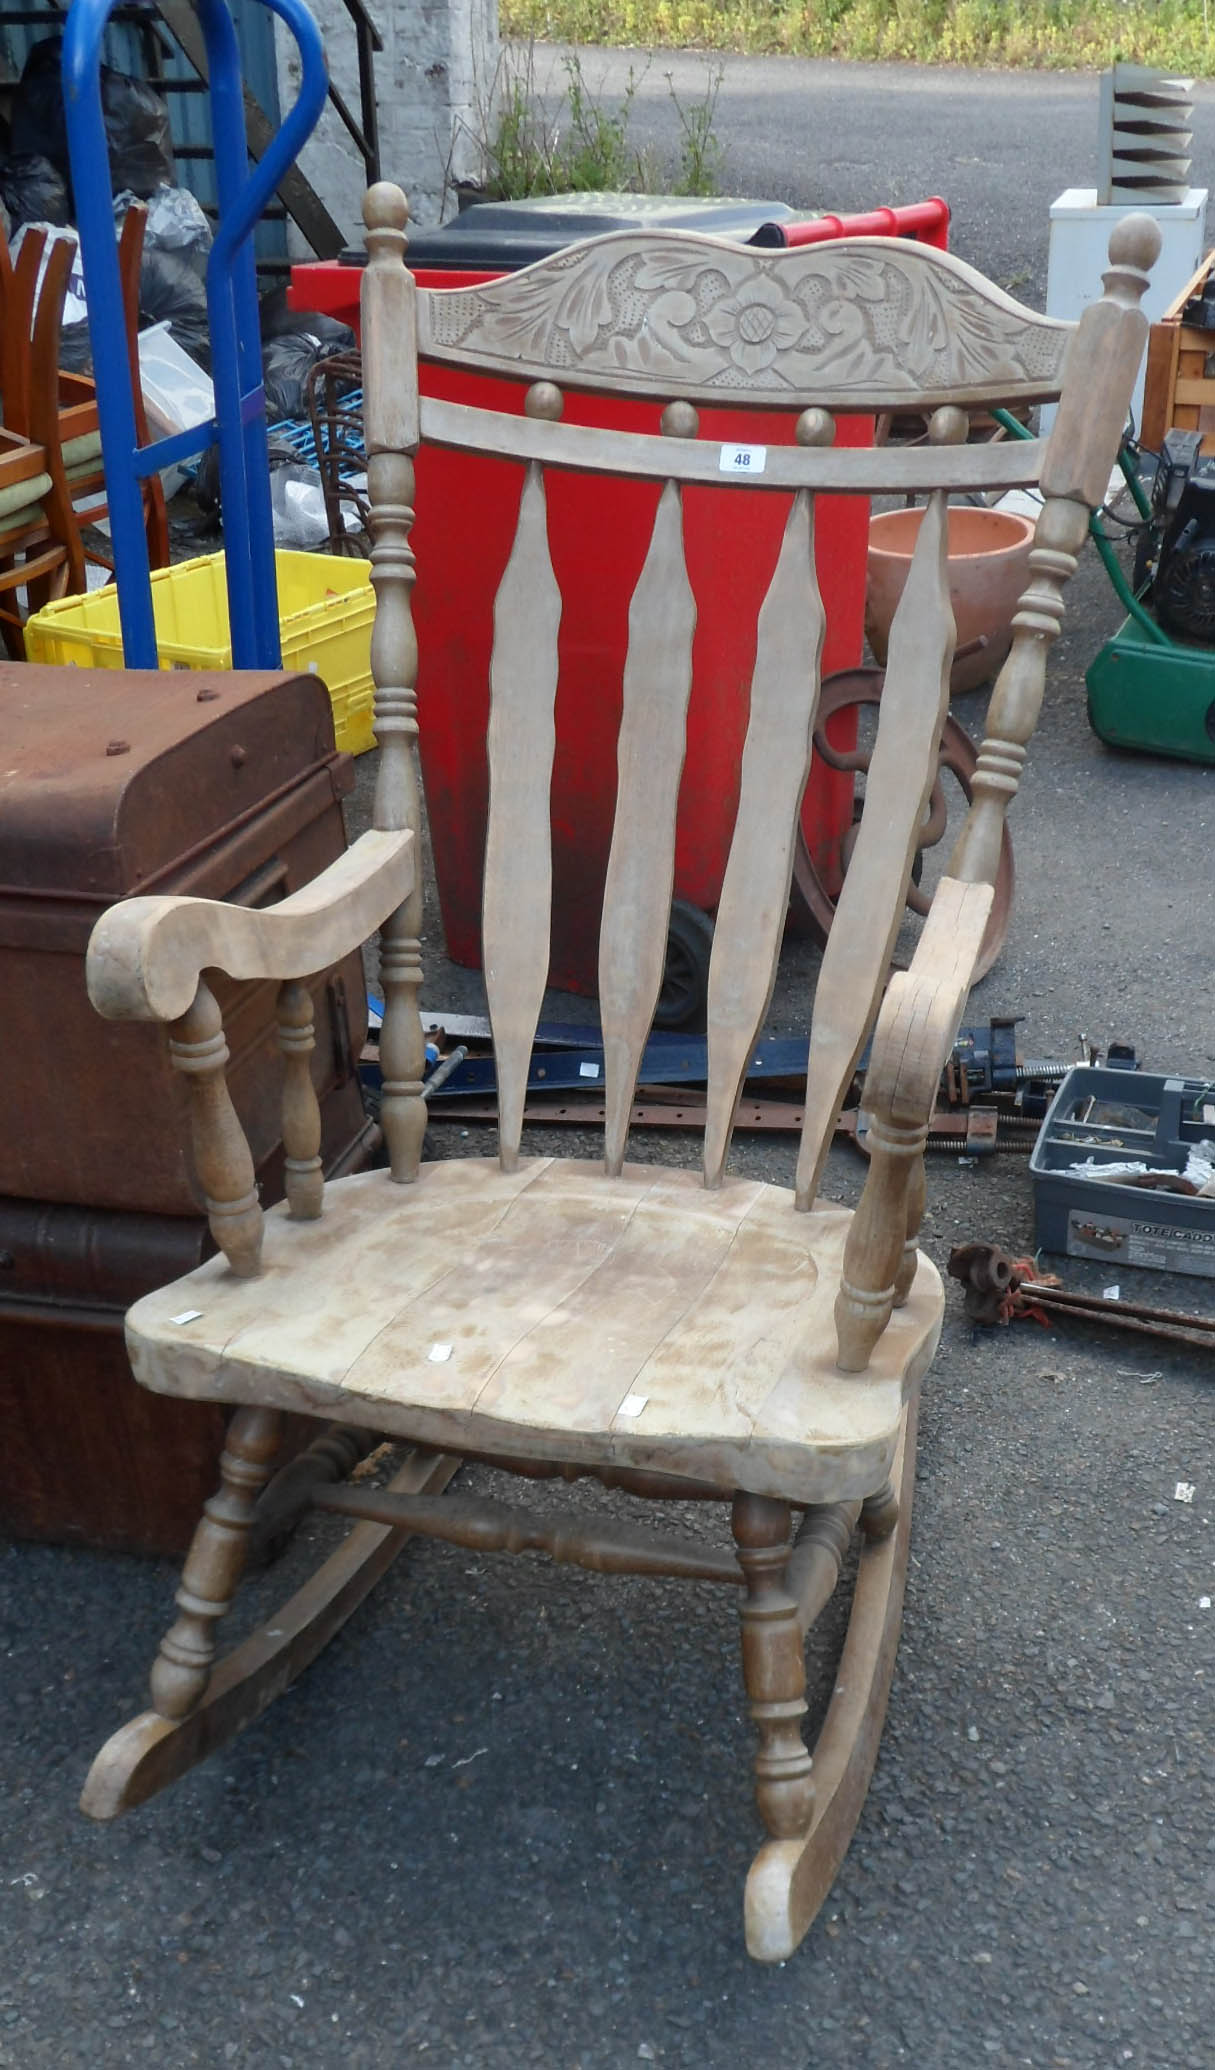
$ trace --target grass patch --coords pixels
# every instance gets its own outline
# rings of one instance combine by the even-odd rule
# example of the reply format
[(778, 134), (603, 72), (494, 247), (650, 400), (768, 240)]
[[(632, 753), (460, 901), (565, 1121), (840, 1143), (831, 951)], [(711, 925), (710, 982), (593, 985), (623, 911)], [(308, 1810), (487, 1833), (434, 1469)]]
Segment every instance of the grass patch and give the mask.
[(1118, 59), (1146, 63), (1188, 75), (1206, 74), (1215, 55), (1215, 0), (499, 0), (503, 35), (595, 45), (633, 45), (737, 52), (1026, 68), (1102, 69)]

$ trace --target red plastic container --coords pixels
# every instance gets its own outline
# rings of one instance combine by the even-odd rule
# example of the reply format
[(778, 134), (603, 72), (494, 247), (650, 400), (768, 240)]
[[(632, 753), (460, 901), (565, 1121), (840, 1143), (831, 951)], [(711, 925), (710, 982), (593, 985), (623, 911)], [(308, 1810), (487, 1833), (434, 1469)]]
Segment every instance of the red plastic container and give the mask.
[[(449, 955), (462, 965), (480, 965), (480, 909), (487, 802), (486, 731), (493, 600), (512, 544), (523, 471), (509, 462), (423, 448), (417, 461), (416, 592), (420, 748), (438, 890)], [(552, 563), (563, 597), (552, 806), (554, 878), (550, 982), (573, 992), (595, 992), (598, 926), (615, 803), (616, 753), (629, 604), (648, 548), (658, 486), (551, 472), (546, 483)], [(758, 612), (774, 568), (791, 499), (786, 495), (697, 488), (684, 492), (687, 569), (698, 608), (685, 764), (676, 837), (675, 896), (709, 913), (718, 902), (736, 812)], [(816, 562), (827, 618), (823, 673), (855, 666), (862, 657), (868, 503), (860, 497), (820, 497), (816, 515)], [(838, 846), (852, 819), (852, 778), (815, 763), (803, 806), (803, 830), (816, 866), (838, 888)], [(294, 267), (290, 299), (294, 307), (322, 310), (358, 328), (360, 267), (327, 262)], [(526, 384), (431, 365), (421, 371), (426, 394), (521, 413)], [(793, 444), (794, 417), (704, 409), (700, 435), (724, 443), (763, 442)], [(660, 407), (569, 391), (564, 421), (657, 432)], [(477, 284), (495, 273), (418, 268), (418, 285), (441, 289)], [(839, 444), (870, 444), (872, 420), (848, 416), (839, 420)], [(940, 236), (942, 204), (922, 204), (925, 231)], [(848, 234), (848, 219), (834, 218), (827, 236)]]
[(948, 250), (949, 206), (940, 196), (925, 201), (893, 208), (883, 206), (876, 210), (845, 216), (826, 214), (800, 222), (778, 225), (782, 242), (790, 248), (846, 237), (865, 236), (888, 236), (908, 238), (925, 243), (939, 250)]

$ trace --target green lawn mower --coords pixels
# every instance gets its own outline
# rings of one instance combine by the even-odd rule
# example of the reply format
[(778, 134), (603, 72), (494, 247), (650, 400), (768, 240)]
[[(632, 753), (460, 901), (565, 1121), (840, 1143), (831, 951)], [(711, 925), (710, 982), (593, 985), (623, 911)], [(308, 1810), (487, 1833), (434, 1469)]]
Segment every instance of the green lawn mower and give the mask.
[[(1215, 455), (1202, 456), (1200, 432), (1175, 430), (1167, 433), (1148, 494), (1140, 477), (1135, 449), (1124, 445), (1118, 460), (1140, 521), (1132, 578), (1129, 582), (1099, 512), (1090, 521), (1090, 532), (1116, 594), (1127, 614), (1118, 630), (1101, 648), (1086, 671), (1089, 721), (1096, 734), (1110, 745), (1204, 763), (1215, 763)], [(1000, 411), (994, 413), (1009, 432), (1028, 436), (1017, 420)]]

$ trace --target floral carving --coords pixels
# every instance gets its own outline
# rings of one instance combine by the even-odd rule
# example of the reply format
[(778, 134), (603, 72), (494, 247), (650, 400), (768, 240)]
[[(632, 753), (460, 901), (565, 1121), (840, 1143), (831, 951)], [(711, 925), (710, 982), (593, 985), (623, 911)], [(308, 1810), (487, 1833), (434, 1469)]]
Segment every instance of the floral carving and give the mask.
[(724, 349), (732, 362), (750, 376), (767, 369), (800, 338), (806, 326), (803, 310), (770, 275), (761, 275), (745, 283), (740, 291), (717, 302), (706, 317), (706, 328), (716, 344)]
[(591, 382), (597, 375), (642, 390), (736, 391), (776, 402), (796, 395), (829, 394), (863, 407), (926, 393), (1037, 395), (1057, 390), (1070, 328), (1025, 309), (957, 260), (919, 246), (867, 239), (774, 254), (684, 234), (625, 232), (583, 244), (514, 276), (480, 287), (421, 295), (421, 350), (527, 373), (565, 371)]

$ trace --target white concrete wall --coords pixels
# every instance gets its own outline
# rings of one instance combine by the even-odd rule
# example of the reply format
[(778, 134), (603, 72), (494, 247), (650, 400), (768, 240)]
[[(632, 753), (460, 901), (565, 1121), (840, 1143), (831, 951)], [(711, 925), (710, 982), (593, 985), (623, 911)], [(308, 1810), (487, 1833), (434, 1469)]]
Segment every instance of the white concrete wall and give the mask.
[[(386, 47), (375, 59), (382, 173), (405, 188), (417, 226), (430, 227), (455, 210), (449, 180), (476, 175), (480, 157), (476, 141), (493, 83), (499, 52), (497, 0), (367, 0)], [(351, 243), (362, 241), (363, 161), (335, 110), (329, 104), (300, 159), (301, 168)], [(330, 74), (357, 121), (360, 115), (357, 49), (352, 22), (341, 0), (309, 0), (324, 38)], [(280, 106), (289, 108), (298, 88), (298, 65), (293, 38), (277, 23)], [(291, 255), (310, 256), (301, 235), (289, 224)]]

